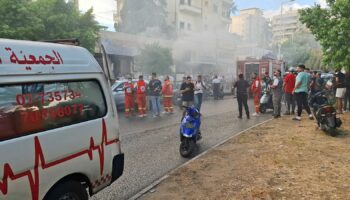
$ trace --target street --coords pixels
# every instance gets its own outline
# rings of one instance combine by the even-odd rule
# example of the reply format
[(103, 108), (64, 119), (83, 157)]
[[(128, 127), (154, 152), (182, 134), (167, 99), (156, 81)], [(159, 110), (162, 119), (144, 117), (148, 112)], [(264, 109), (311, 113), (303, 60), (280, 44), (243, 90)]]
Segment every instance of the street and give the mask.
[[(123, 176), (110, 186), (97, 194), (92, 198), (93, 200), (102, 199), (106, 200), (127, 199), (131, 197), (147, 186), (173, 169), (189, 160), (181, 157), (178, 150), (180, 142), (178, 132), (180, 119), (182, 114), (180, 110), (176, 110), (176, 113), (172, 115), (164, 115), (159, 118), (153, 118), (149, 116), (145, 119), (140, 119), (136, 117), (126, 119), (121, 112), (119, 118), (121, 136), (122, 150), (125, 154), (125, 163)], [(238, 110), (236, 100), (231, 95), (222, 100), (214, 101), (213, 100), (205, 101), (202, 106), (202, 131), (203, 139), (199, 142), (197, 155), (229, 137), (247, 128), (271, 118), (270, 113), (256, 117), (252, 117), (248, 121), (245, 117), (241, 120), (237, 118), (238, 114)], [(250, 100), (250, 110), (253, 114), (253, 105)]]

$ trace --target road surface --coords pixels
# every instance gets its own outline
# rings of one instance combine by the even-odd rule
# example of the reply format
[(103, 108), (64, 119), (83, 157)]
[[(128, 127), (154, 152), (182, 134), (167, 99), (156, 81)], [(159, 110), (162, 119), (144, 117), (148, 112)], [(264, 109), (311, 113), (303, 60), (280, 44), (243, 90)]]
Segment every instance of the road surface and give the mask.
[[(111, 200), (128, 199), (171, 170), (188, 161), (180, 156), (179, 151), (179, 124), (181, 113), (178, 109), (174, 115), (164, 115), (158, 118), (153, 118), (149, 116), (143, 120), (136, 117), (126, 119), (120, 113), (120, 124), (122, 149), (125, 154), (125, 164), (123, 176), (109, 187), (92, 197), (93, 200)], [(199, 148), (197, 154), (206, 150), (227, 138), (247, 128), (271, 118), (271, 113), (266, 114), (258, 117), (251, 117), (250, 121), (245, 118), (241, 119), (237, 119), (238, 113), (236, 100), (227, 96), (225, 100), (209, 101), (204, 102), (202, 106), (202, 111), (203, 117), (201, 130), (203, 138), (198, 144)], [(250, 102), (251, 114), (254, 108), (251, 101)]]

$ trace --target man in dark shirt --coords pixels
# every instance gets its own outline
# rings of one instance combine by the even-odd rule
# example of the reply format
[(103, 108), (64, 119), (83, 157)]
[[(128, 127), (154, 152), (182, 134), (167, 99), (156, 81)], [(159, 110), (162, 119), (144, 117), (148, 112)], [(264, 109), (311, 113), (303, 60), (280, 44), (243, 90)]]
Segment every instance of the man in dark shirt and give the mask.
[(191, 81), (191, 76), (187, 76), (186, 81), (182, 83), (180, 88), (180, 92), (182, 95), (182, 105), (185, 106), (190, 106), (194, 105), (194, 85)]
[(160, 115), (160, 94), (162, 90), (162, 85), (160, 80), (158, 79), (157, 78), (156, 73), (152, 73), (152, 79), (149, 83), (148, 86), (150, 98), (152, 103), (152, 107), (153, 117), (161, 116)]
[[(344, 100), (344, 111), (349, 112), (350, 110), (350, 72), (346, 72), (346, 82), (345, 80), (346, 86), (346, 92)], [(348, 106), (349, 104), (349, 108)]]
[(237, 98), (239, 109), (239, 114), (238, 118), (241, 119), (242, 119), (242, 106), (244, 106), (247, 117), (247, 119), (250, 119), (249, 108), (247, 102), (248, 98), (248, 94), (247, 90), (250, 86), (251, 85), (247, 82), (249, 81), (244, 80), (243, 74), (239, 74), (239, 80), (235, 82), (234, 87), (235, 89), (236, 87), (237, 94)]
[(336, 86), (336, 91), (337, 109), (339, 114), (341, 114), (343, 113), (342, 108), (343, 110), (343, 100), (345, 96), (346, 91), (345, 76), (341, 71), (342, 70), (338, 69), (336, 71), (336, 83), (335, 88)]

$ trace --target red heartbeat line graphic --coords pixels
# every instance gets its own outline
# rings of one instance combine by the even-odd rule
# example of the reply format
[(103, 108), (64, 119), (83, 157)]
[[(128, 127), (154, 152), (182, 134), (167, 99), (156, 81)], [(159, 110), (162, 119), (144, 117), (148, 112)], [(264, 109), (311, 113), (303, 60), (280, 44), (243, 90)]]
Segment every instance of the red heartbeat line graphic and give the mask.
[(23, 177), (27, 177), (28, 179), (32, 195), (32, 200), (39, 200), (39, 166), (41, 166), (41, 169), (44, 170), (62, 163), (73, 159), (81, 156), (87, 154), (90, 160), (93, 160), (93, 153), (96, 149), (98, 151), (100, 164), (100, 175), (103, 176), (104, 164), (104, 147), (118, 142), (120, 140), (114, 139), (107, 142), (107, 133), (105, 121), (103, 118), (102, 123), (102, 141), (100, 145), (95, 145), (93, 137), (90, 138), (90, 144), (89, 149), (76, 153), (64, 158), (54, 161), (50, 163), (46, 163), (40, 141), (37, 135), (34, 139), (34, 143), (35, 153), (34, 157), (35, 161), (34, 170), (34, 176), (30, 170), (18, 174), (14, 174), (11, 167), (9, 163), (4, 164), (4, 172), (2, 182), (0, 182), (0, 190), (5, 196), (8, 192), (8, 179), (14, 180), (19, 179)]

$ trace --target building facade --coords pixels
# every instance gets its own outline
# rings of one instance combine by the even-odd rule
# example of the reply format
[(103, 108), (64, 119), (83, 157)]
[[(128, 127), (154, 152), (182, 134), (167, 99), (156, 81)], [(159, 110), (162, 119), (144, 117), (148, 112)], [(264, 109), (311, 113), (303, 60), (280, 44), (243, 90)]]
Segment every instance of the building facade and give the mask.
[(272, 19), (272, 23), (273, 41), (276, 44), (280, 44), (292, 38), (295, 33), (301, 32), (306, 30), (305, 26), (300, 23), (299, 18), (299, 14), (297, 10), (290, 10), (286, 12), (279, 15), (274, 16)]
[(232, 17), (232, 23), (230, 28), (230, 32), (238, 35), (242, 37), (244, 41), (251, 43), (257, 44), (257, 45), (262, 47), (266, 47), (269, 45), (271, 38), (271, 32), (268, 23), (267, 19), (264, 18), (263, 13), (260, 9), (256, 8), (250, 8), (252, 9), (247, 9), (241, 10), (239, 15), (237, 16)]
[[(210, 71), (214, 73), (229, 73), (233, 74), (233, 68), (235, 64), (234, 56), (235, 48), (234, 36), (229, 33), (229, 27), (231, 22), (230, 11), (232, 0), (167, 0), (166, 13), (167, 11), (167, 21), (169, 25), (175, 25), (176, 39), (168, 42), (164, 42), (165, 46), (172, 49), (175, 66), (175, 72), (190, 74), (203, 73)], [(120, 11), (122, 10), (125, 0), (117, 0), (117, 10), (114, 14), (114, 19), (116, 24), (122, 23), (120, 16)], [(119, 38), (117, 37), (109, 37), (109, 40), (119, 41), (112, 43), (118, 45), (125, 42), (120, 41), (123, 37)], [(112, 35), (113, 33), (108, 34), (104, 33), (101, 39)], [(134, 48), (142, 48), (142, 45), (140, 45)], [(127, 57), (134, 57), (130, 53)], [(172, 45), (166, 45), (171, 43)]]

